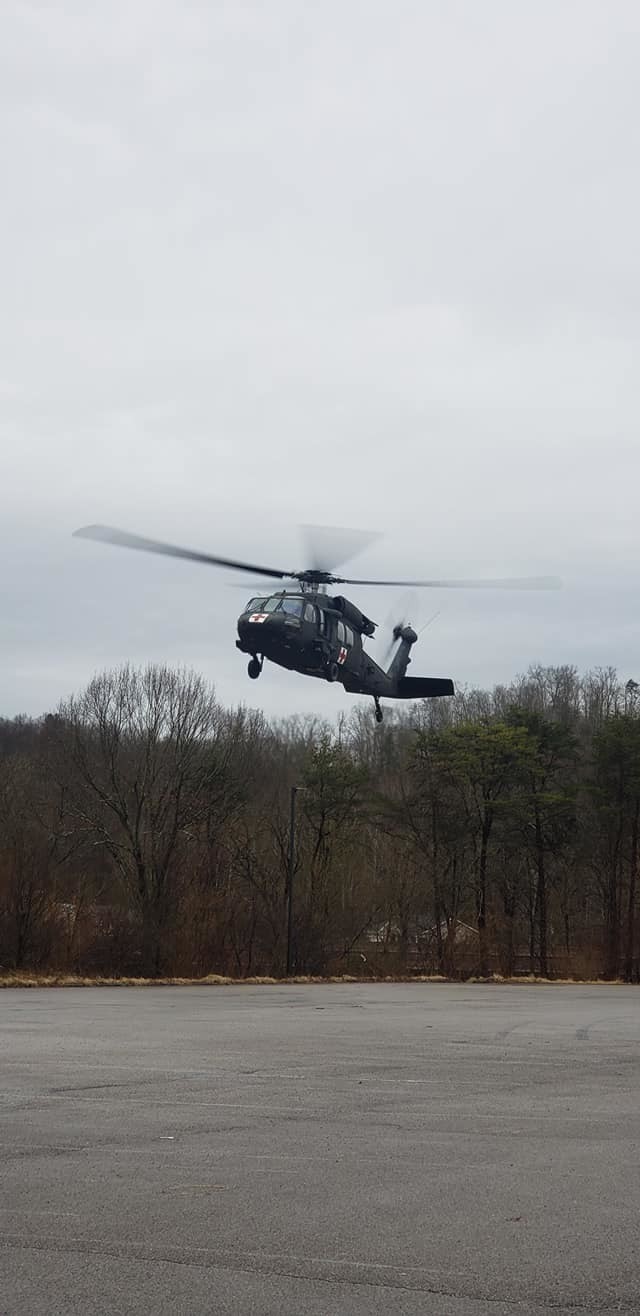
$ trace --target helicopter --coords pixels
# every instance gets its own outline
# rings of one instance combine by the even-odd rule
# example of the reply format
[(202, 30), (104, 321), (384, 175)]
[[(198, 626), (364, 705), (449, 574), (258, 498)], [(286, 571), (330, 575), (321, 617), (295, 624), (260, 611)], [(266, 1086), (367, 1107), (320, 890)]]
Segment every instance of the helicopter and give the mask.
[[(380, 699), (417, 700), (453, 696), (455, 686), (450, 678), (407, 676), (413, 646), (419, 637), (415, 629), (405, 621), (395, 623), (385, 666), (381, 666), (365, 648), (365, 640), (373, 637), (378, 626), (344, 595), (333, 593), (334, 586), (487, 589), (557, 589), (561, 583), (556, 577), (533, 577), (498, 579), (461, 579), (383, 580), (348, 578), (335, 574), (315, 558), (315, 564), (300, 571), (269, 567), (191, 550), (104, 525), (89, 525), (76, 530), (73, 536), (256, 575), (266, 580), (286, 582), (281, 588), (256, 586), (238, 619), (236, 647), (249, 658), (247, 675), (254, 680), (260, 677), (266, 660), (291, 671), (335, 683), (339, 681), (348, 693), (373, 697), (376, 722), (384, 720)], [(362, 541), (375, 537), (361, 532), (353, 532)]]

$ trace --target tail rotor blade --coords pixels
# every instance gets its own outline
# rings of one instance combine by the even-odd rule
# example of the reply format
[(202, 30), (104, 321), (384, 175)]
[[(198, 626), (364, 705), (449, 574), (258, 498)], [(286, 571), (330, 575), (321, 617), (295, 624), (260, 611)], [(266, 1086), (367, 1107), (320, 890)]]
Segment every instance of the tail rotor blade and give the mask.
[(381, 664), (386, 671), (399, 641), (399, 637), (396, 631), (416, 621), (418, 614), (418, 595), (411, 589), (403, 594), (387, 616), (381, 628), (380, 640), (384, 646)]

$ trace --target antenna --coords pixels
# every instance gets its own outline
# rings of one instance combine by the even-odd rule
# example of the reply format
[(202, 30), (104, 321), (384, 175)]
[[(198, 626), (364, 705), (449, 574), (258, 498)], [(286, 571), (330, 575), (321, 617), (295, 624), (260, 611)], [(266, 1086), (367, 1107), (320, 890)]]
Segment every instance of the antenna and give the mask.
[(423, 634), (423, 633), (441, 614), (441, 610), (439, 610), (433, 614), (431, 618), (426, 622), (418, 632), (418, 637)]

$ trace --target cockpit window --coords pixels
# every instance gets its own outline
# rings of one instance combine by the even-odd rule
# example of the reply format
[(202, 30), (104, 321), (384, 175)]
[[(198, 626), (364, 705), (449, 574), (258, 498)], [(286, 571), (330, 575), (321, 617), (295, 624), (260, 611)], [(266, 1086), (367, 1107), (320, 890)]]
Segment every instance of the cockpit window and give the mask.
[(301, 617), (303, 612), (304, 602), (302, 598), (277, 595), (272, 597), (262, 598), (252, 598), (245, 607), (245, 612), (272, 613), (281, 610), (289, 615)]

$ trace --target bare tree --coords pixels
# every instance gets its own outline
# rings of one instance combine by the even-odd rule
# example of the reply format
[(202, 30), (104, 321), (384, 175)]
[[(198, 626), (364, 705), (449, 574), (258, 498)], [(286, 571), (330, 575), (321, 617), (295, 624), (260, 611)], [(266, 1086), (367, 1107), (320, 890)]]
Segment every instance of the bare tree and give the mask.
[(60, 829), (55, 818), (47, 815), (47, 802), (40, 797), (44, 784), (40, 779), (37, 763), (28, 758), (14, 755), (0, 763), (0, 958), (17, 970), (38, 963), (46, 952), (55, 912), (55, 881), (60, 862), (68, 859), (68, 852), (60, 849)]
[(155, 976), (162, 972), (168, 934), (178, 895), (178, 882), (192, 844), (199, 839), (200, 830), (222, 822), (238, 801), (230, 770), (232, 738), (224, 734), (225, 722), (210, 686), (197, 674), (154, 665), (140, 670), (128, 666), (95, 677), (82, 695), (59, 707), (61, 767), (69, 785), (69, 811), (75, 827), (89, 833), (95, 846), (103, 846), (111, 857), (127, 896), (132, 900), (140, 921), (143, 972)]

